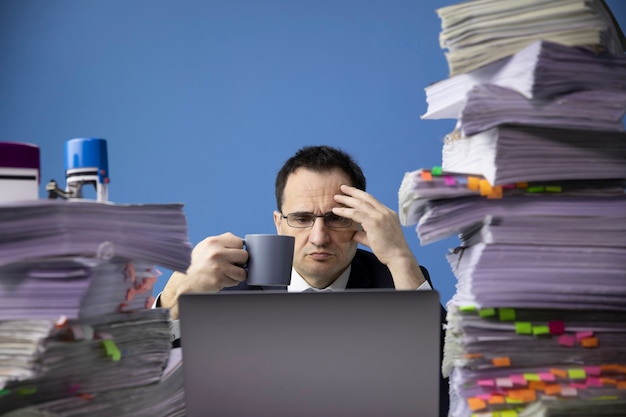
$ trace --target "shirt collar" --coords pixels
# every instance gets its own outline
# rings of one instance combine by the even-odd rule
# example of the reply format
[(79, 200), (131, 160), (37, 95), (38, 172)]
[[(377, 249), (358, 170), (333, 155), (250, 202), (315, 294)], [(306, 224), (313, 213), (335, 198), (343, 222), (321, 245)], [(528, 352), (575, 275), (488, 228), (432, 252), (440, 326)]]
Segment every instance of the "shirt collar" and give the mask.
[[(306, 290), (311, 288), (316, 289), (312, 287), (298, 274), (294, 268), (292, 268), (291, 281), (290, 285), (286, 288), (288, 292), (302, 292)], [(350, 274), (351, 268), (350, 264), (347, 269), (334, 281), (325, 289), (330, 289), (334, 291), (342, 291), (346, 289), (347, 284)]]

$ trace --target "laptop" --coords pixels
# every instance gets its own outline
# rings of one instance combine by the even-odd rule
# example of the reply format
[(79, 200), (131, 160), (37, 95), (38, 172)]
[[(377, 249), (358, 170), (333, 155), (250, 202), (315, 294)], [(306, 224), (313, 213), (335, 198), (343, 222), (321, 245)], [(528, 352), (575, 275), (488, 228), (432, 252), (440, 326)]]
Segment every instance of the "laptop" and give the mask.
[(212, 294), (184, 294), (179, 299), (179, 306), (185, 397), (187, 416), (244, 417), (370, 417), (438, 416), (440, 361), (440, 300), (437, 291), (348, 290), (343, 292), (295, 293), (267, 291), (227, 292)]

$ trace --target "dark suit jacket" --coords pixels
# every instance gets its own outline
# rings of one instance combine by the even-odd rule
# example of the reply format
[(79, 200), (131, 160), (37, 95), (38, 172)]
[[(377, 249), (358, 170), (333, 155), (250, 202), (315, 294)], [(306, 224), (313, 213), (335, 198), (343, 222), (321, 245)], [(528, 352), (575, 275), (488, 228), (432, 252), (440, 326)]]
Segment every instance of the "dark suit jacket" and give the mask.
[[(370, 288), (394, 288), (393, 280), (389, 269), (377, 259), (373, 253), (364, 250), (358, 249), (356, 254), (352, 262), (350, 275), (346, 287), (347, 289)], [(440, 372), (440, 417), (447, 417), (449, 406), (449, 383), (448, 379), (443, 377)], [(278, 287), (269, 287), (249, 286), (244, 282), (236, 286), (223, 289), (228, 291), (237, 290), (267, 290), (278, 291)], [(441, 355), (440, 360), (440, 365), (443, 356), (444, 336), (443, 326), (446, 322), (446, 312), (443, 306), (441, 306), (440, 313), (440, 320), (442, 324), (442, 330), (440, 336)], [(421, 265), (420, 267), (424, 276), (432, 288), (434, 288), (427, 269)]]

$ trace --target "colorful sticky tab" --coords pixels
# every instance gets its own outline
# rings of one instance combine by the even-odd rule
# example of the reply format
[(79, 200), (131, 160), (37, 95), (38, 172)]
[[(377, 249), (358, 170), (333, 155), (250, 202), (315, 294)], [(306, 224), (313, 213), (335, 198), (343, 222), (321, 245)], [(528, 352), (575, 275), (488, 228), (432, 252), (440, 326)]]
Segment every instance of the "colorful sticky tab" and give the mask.
[(432, 175), (430, 171), (422, 170), (420, 173), (422, 180), (427, 181), (432, 181)]
[(580, 341), (585, 338), (591, 337), (593, 336), (593, 332), (591, 331), (582, 331), (580, 332), (576, 332), (576, 336), (575, 334), (577, 340)]
[(531, 186), (526, 189), (526, 192), (531, 193), (541, 193), (545, 191), (545, 187), (543, 186)]
[(499, 316), (499, 320), (504, 321), (511, 321), (515, 320), (515, 310), (511, 308), (499, 308), (498, 310)]
[(602, 372), (601, 367), (599, 366), (584, 366), (584, 369), (587, 375), (590, 376), (600, 376)]
[(557, 340), (559, 345), (570, 347), (574, 346), (576, 342), (576, 338), (573, 336), (564, 334), (559, 336)]
[(586, 377), (586, 373), (584, 369), (576, 368), (571, 368), (573, 369), (568, 369), (567, 374), (568, 372), (568, 377), (571, 379), (585, 379)]
[(562, 192), (562, 187), (560, 186), (546, 186), (545, 189), (546, 193), (547, 192), (559, 193)]
[(484, 379), (482, 380), (478, 380), (477, 384), (480, 386), (487, 387), (491, 387), (495, 386), (495, 381), (492, 379)]
[(546, 381), (548, 382), (555, 381), (555, 375), (549, 372), (541, 372), (537, 375), (539, 375), (541, 381)]
[(16, 392), (20, 395), (31, 395), (36, 393), (38, 388), (30, 386), (25, 386), (27, 387), (23, 387), (17, 388)]
[(456, 179), (452, 176), (446, 175), (442, 178), (444, 178), (444, 181), (445, 185), (450, 186), (454, 186), (456, 183)]
[(533, 330), (532, 324), (529, 322), (516, 322), (515, 325), (515, 332), (518, 334), (531, 334)]
[(485, 196), (489, 195), (492, 191), (492, 187), (490, 183), (485, 179), (480, 179), (479, 182), (479, 191), (481, 196)]
[(534, 326), (532, 329), (532, 331), (533, 335), (537, 336), (544, 335), (549, 335), (550, 333), (550, 331), (549, 326)]
[(523, 374), (525, 380), (528, 381), (540, 381), (541, 379), (539, 374), (537, 373), (527, 373)]
[(459, 310), (465, 312), (472, 312), (476, 311), (476, 307), (472, 305), (465, 305), (459, 307)]
[(513, 382), (510, 378), (506, 377), (501, 377), (503, 378), (496, 378), (496, 385), (499, 387), (508, 388), (513, 387)]
[(519, 182), (514, 185), (518, 188), (528, 188), (528, 183), (526, 182)]
[(588, 377), (586, 380), (586, 385), (589, 387), (602, 387), (602, 382), (600, 378), (596, 377)]
[(501, 199), (503, 196), (503, 188), (500, 186), (494, 186), (492, 189), (492, 190), (487, 196), (488, 199)]
[(548, 323), (549, 331), (550, 329), (550, 334), (557, 335), (563, 334), (565, 331), (565, 325), (563, 321), (551, 321)]
[(588, 337), (581, 340), (580, 341), (582, 346), (586, 348), (589, 348), (598, 347), (599, 343), (598, 338), (596, 337)]
[(8, 389), (0, 389), (0, 397), (4, 395), (6, 395), (10, 393), (11, 391)]
[(488, 401), (489, 404), (504, 404), (505, 400), (504, 396), (503, 395), (493, 394)]
[(119, 361), (121, 358), (121, 353), (115, 343), (112, 339), (104, 339), (103, 338), (102, 343), (108, 356), (110, 356), (113, 361)]
[(518, 417), (518, 412), (515, 410), (503, 410), (499, 412), (498, 417)]
[(495, 316), (496, 313), (495, 308), (486, 308), (484, 309), (480, 309), (478, 313), (479, 313), (479, 316), (484, 318), (486, 317), (490, 317)]
[(431, 170), (432, 175), (437, 176), (441, 176), (442, 174), (442, 167), (440, 166), (433, 166)]
[(470, 410), (474, 411), (486, 408), (487, 405), (485, 401), (479, 398), (469, 398), (467, 399)]
[(480, 178), (478, 177), (468, 176), (467, 179), (467, 186), (470, 190), (475, 191), (479, 191), (480, 185), (479, 187)]
[(564, 386), (562, 387), (561, 388), (561, 392), (560, 392), (562, 396), (570, 397), (574, 397), (578, 395), (578, 391), (576, 388)]
[(526, 380), (523, 374), (514, 374), (510, 375), (510, 378), (513, 383), (517, 385), (526, 386)]
[(493, 365), (497, 367), (506, 367), (511, 366), (511, 361), (509, 357), (496, 357), (498, 358), (493, 358), (492, 361)]
[(556, 395), (560, 393), (561, 391), (561, 386), (558, 384), (549, 384), (545, 387), (544, 391), (546, 395)]
[(566, 378), (568, 377), (568, 374), (566, 370), (554, 368), (549, 370), (551, 371), (550, 372), (557, 377)]

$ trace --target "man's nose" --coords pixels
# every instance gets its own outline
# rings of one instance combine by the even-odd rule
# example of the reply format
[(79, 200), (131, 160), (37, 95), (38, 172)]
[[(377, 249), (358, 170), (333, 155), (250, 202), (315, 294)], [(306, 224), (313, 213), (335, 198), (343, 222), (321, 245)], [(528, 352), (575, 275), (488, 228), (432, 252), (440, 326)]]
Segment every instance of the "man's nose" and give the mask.
[(330, 228), (326, 225), (323, 217), (316, 217), (313, 225), (311, 226), (309, 234), (309, 241), (316, 246), (323, 246), (327, 244), (330, 240), (330, 236), (329, 232)]

